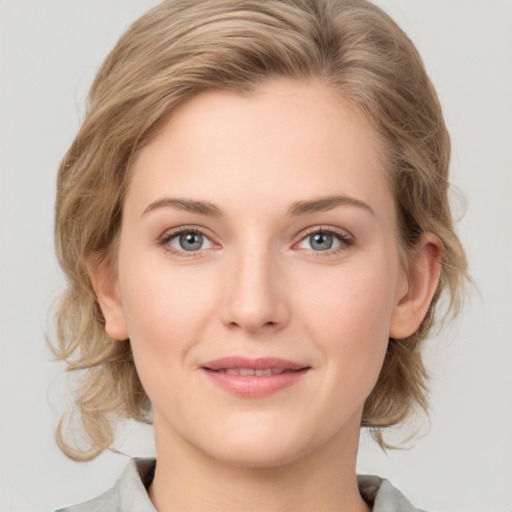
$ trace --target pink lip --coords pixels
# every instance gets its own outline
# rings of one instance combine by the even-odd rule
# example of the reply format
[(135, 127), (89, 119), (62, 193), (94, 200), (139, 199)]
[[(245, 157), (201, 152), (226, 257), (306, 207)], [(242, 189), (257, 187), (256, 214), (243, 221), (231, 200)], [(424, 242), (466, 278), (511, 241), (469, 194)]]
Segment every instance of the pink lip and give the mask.
[[(310, 367), (299, 363), (278, 358), (260, 358), (254, 359), (242, 357), (227, 357), (205, 363), (200, 367), (204, 372), (215, 384), (223, 389), (239, 396), (257, 398), (265, 397), (291, 386), (305, 376)], [(272, 375), (238, 375), (233, 373), (241, 369), (247, 369), (267, 372), (271, 371)]]

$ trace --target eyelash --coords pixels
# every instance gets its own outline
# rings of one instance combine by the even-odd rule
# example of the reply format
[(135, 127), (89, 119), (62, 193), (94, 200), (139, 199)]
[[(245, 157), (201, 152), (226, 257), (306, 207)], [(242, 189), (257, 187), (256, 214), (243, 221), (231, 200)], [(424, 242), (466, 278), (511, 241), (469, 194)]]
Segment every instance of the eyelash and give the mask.
[[(309, 252), (319, 257), (323, 256), (334, 255), (347, 249), (354, 245), (355, 241), (353, 237), (345, 233), (342, 233), (330, 227), (316, 226), (307, 229), (301, 236), (299, 240), (293, 244), (293, 248), (312, 235), (319, 234), (332, 235), (340, 244), (337, 248), (317, 251), (309, 248)], [(198, 256), (201, 250), (195, 251), (177, 250), (170, 245), (170, 241), (183, 234), (196, 234), (201, 235), (212, 243), (210, 236), (200, 228), (183, 226), (165, 234), (158, 240), (158, 244), (166, 250), (176, 256), (186, 258)]]
[(196, 227), (188, 227), (184, 226), (174, 230), (170, 232), (166, 232), (158, 241), (159, 245), (163, 247), (168, 252), (179, 257), (188, 258), (193, 257), (197, 257), (201, 251), (192, 251), (178, 250), (171, 246), (170, 243), (174, 238), (178, 237), (183, 234), (194, 234), (201, 235), (206, 239), (211, 241), (211, 237), (204, 231)]
[(317, 234), (322, 234), (331, 235), (341, 243), (338, 247), (321, 251), (309, 250), (314, 256), (319, 257), (333, 255), (335, 255), (353, 246), (355, 242), (354, 238), (350, 235), (326, 226), (316, 226), (307, 229), (298, 242), (295, 243), (294, 246), (302, 242), (312, 235)]

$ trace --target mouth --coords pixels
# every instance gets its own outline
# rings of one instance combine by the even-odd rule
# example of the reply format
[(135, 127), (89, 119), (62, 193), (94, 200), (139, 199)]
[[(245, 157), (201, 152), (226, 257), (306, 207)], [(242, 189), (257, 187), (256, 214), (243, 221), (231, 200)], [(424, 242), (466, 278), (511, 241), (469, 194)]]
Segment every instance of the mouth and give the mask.
[(283, 373), (290, 372), (299, 371), (301, 370), (293, 370), (274, 368), (259, 369), (249, 368), (224, 368), (217, 370), (209, 370), (211, 371), (215, 371), (220, 373), (224, 373), (232, 375), (238, 375), (245, 376), (254, 375), (258, 376), (279, 375)]
[(244, 357), (233, 356), (210, 361), (201, 366), (205, 369), (212, 371), (237, 375), (257, 375), (261, 376), (268, 375), (276, 375), (288, 372), (300, 371), (310, 367), (309, 366), (296, 362), (279, 358), (257, 358), (253, 359)]
[(229, 357), (207, 362), (200, 367), (205, 372), (212, 382), (224, 390), (239, 396), (257, 398), (265, 397), (289, 387), (300, 381), (312, 367), (297, 362), (276, 358), (261, 358), (253, 359), (241, 357)]

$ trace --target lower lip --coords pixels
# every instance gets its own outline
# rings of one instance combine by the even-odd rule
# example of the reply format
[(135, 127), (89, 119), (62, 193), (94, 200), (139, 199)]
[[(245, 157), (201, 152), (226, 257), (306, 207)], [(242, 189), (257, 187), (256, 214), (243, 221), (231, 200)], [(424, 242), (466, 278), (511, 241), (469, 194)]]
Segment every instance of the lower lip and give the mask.
[(278, 392), (293, 385), (303, 378), (308, 372), (308, 368), (301, 370), (286, 372), (274, 375), (264, 375), (260, 376), (252, 375), (236, 375), (210, 370), (203, 368), (203, 370), (213, 383), (225, 390), (239, 396), (251, 398), (260, 398), (268, 396)]

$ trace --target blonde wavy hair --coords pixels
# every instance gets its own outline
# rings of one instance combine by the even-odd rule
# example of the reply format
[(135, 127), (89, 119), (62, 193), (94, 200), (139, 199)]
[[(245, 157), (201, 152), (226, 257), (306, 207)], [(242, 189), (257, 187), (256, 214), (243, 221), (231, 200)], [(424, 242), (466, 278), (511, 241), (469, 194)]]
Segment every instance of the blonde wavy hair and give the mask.
[[(56, 313), (57, 329), (56, 357), (67, 363), (67, 370), (79, 375), (75, 397), (75, 416), (88, 443), (77, 448), (66, 434), (73, 433), (61, 419), (57, 433), (58, 444), (67, 456), (77, 460), (90, 460), (114, 443), (115, 423), (120, 417), (150, 422), (150, 403), (136, 372), (129, 341), (113, 341), (105, 333), (104, 322), (89, 276), (85, 260), (92, 255), (114, 262), (125, 194), (133, 160), (155, 133), (160, 121), (182, 103), (206, 90), (225, 90), (241, 94), (274, 77), (323, 80), (367, 116), (380, 134), (386, 149), (386, 161), (394, 190), (399, 219), (399, 239), (405, 260), (425, 232), (435, 233), (443, 247), (441, 276), (431, 306), (417, 333), (405, 339), (390, 340), (380, 377), (365, 405), (361, 426), (368, 427), (381, 446), (386, 446), (381, 429), (404, 422), (416, 408), (427, 410), (427, 373), (422, 360), (422, 343), (448, 312), (454, 316), (460, 306), (467, 267), (464, 252), (455, 232), (450, 210), (448, 172), (451, 145), (438, 99), (415, 46), (391, 18), (373, 4), (363, 0), (170, 0), (153, 8), (131, 26), (105, 60), (91, 88), (85, 121), (58, 169), (55, 236), (58, 260), (68, 279)], [(442, 295), (446, 297), (443, 315), (435, 311)]]

